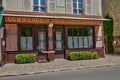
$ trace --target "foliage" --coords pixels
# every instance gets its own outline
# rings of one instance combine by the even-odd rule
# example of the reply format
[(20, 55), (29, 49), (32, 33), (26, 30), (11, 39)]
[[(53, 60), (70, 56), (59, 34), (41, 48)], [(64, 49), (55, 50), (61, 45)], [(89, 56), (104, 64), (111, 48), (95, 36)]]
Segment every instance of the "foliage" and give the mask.
[(104, 31), (104, 35), (107, 36), (112, 36), (113, 34), (113, 22), (112, 18), (107, 15), (105, 18), (105, 19), (109, 19), (111, 21), (103, 21)]
[(74, 60), (88, 60), (93, 59), (93, 54), (90, 52), (86, 51), (82, 51), (80, 52), (70, 52), (69, 57), (68, 59), (73, 61)]
[(113, 40), (112, 35), (113, 37), (113, 22), (112, 18), (107, 15), (105, 18), (106, 19), (110, 19), (112, 21), (103, 21), (103, 23), (104, 29), (103, 27), (104, 31), (104, 36), (107, 36), (107, 41), (108, 53), (113, 53), (114, 52), (113, 43), (112, 45)]
[(32, 63), (34, 63), (36, 59), (36, 55), (34, 54), (17, 54), (15, 58), (16, 59), (16, 63), (19, 64)]

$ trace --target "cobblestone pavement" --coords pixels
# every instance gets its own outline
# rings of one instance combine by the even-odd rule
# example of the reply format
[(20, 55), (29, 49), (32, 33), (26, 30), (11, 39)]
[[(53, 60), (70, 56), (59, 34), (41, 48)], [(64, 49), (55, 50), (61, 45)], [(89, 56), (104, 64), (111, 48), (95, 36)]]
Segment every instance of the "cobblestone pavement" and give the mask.
[(106, 57), (105, 58), (101, 58), (94, 60), (86, 60), (74, 61), (70, 61), (63, 59), (56, 59), (55, 61), (43, 63), (39, 63), (35, 62), (37, 63), (25, 64), (16, 64), (12, 63), (4, 65), (0, 70), (1, 70), (0, 73), (0, 75), (1, 77), (6, 76), (11, 76), (29, 74), (39, 73), (52, 72), (62, 71), (73, 70), (86, 68), (90, 68), (103, 67), (116, 66), (120, 66), (120, 55), (106, 55)]

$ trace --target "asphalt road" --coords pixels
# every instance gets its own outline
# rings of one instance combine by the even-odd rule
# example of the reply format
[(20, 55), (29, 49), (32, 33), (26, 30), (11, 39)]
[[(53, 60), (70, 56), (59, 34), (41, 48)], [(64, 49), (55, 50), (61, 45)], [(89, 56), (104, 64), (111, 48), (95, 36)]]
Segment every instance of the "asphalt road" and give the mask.
[(84, 69), (72, 71), (55, 72), (53, 72), (40, 74), (24, 75), (19, 76), (5, 77), (1, 77), (0, 80), (120, 80), (120, 67), (109, 67), (105, 68), (100, 68), (88, 69)]

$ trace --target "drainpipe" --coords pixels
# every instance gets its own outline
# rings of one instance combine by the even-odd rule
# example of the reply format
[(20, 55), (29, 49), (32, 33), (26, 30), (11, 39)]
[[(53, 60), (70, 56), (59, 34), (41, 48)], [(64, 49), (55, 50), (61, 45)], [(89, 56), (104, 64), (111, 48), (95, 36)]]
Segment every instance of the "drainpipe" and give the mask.
[(2, 50), (1, 43), (1, 37), (0, 39), (0, 67), (2, 64), (2, 57), (1, 59), (2, 53), (1, 48)]
[(3, 32), (3, 28), (0, 28), (0, 67), (2, 64), (2, 42)]

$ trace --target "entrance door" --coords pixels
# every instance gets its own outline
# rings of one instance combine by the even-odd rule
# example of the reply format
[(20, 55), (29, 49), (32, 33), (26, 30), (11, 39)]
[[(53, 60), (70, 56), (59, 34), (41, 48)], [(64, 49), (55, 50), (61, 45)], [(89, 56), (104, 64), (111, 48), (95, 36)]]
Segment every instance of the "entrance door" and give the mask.
[(55, 54), (55, 58), (64, 58), (64, 33), (63, 35), (64, 31), (64, 30), (62, 26), (55, 26), (54, 29), (54, 48), (56, 52)]
[(38, 26), (38, 33), (37, 31), (38, 36), (38, 40), (37, 49), (39, 50), (38, 55), (38, 59), (41, 60), (46, 60), (46, 55), (42, 53), (41, 52), (41, 51), (46, 50), (47, 50), (47, 40), (46, 42), (47, 38), (46, 36), (47, 34), (47, 30), (46, 26)]

